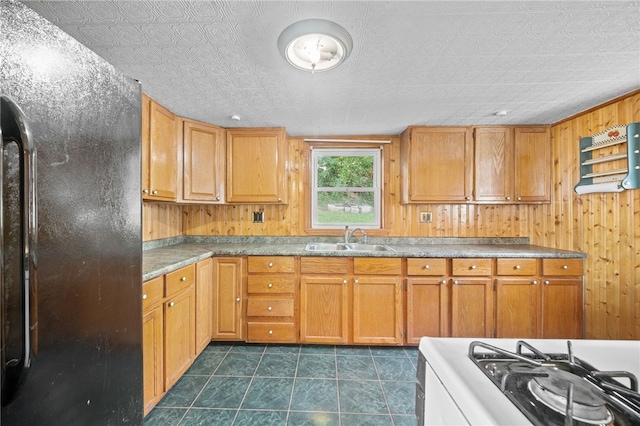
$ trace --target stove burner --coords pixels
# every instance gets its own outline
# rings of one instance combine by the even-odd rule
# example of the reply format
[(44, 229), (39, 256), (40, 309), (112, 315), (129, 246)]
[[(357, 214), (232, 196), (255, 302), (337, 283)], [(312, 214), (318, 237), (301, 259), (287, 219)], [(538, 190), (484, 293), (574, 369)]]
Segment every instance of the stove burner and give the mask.
[[(606, 406), (606, 400), (596, 393), (597, 389), (590, 383), (571, 373), (553, 368), (543, 367), (532, 370), (537, 373), (544, 373), (544, 376), (534, 376), (528, 383), (528, 388), (535, 398), (553, 410), (561, 414), (572, 413), (573, 419), (589, 424), (597, 425), (610, 424), (613, 420), (613, 416)], [(570, 405), (568, 396), (570, 385), (573, 389)]]

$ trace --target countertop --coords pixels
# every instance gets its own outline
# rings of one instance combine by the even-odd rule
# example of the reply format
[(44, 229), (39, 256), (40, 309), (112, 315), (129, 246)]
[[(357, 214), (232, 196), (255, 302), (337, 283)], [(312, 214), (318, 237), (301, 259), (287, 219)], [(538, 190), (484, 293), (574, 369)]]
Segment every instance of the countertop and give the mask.
[[(456, 258), (475, 257), (511, 258), (587, 258), (586, 253), (551, 248), (528, 244), (528, 238), (369, 238), (369, 243), (388, 245), (396, 251), (377, 252), (341, 251), (308, 252), (304, 250), (307, 242), (340, 242), (338, 237), (181, 237), (173, 239), (145, 243), (143, 254), (143, 282), (212, 256), (333, 256), (356, 257), (406, 257)], [(353, 242), (361, 242), (356, 237)]]

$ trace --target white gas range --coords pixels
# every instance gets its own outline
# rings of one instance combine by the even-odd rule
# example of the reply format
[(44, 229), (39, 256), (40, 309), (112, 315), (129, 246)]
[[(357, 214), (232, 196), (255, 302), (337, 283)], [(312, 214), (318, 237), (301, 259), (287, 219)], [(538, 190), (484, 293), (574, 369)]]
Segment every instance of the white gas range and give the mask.
[[(502, 360), (506, 357), (483, 346), (488, 345), (513, 353), (517, 352), (518, 339), (425, 338), (421, 339), (416, 398), (416, 411), (419, 425), (509, 425), (554, 424), (550, 418), (534, 419), (519, 408), (512, 399), (515, 392), (506, 387), (515, 382), (523, 383), (525, 393), (529, 393), (526, 383), (534, 376), (549, 376), (538, 372), (538, 367), (516, 359), (516, 367), (506, 367), (510, 372), (504, 380), (506, 393), (500, 390), (502, 374), (497, 371), (500, 363), (494, 360)], [(525, 344), (533, 347), (542, 354), (552, 354), (561, 364), (572, 364), (573, 358), (577, 359), (578, 368), (582, 369), (582, 364), (600, 371), (615, 372), (623, 371), (640, 378), (640, 341), (582, 340), (564, 340), (526, 339)], [(593, 410), (592, 406), (598, 405), (591, 402), (581, 403), (582, 395), (580, 389), (584, 380), (577, 379), (571, 390), (570, 400), (574, 401), (571, 415), (578, 419), (572, 424), (640, 424), (640, 414), (629, 413), (630, 422), (617, 418), (610, 422), (604, 421), (589, 423), (578, 409), (582, 407)], [(555, 417), (558, 413), (545, 407), (539, 408), (542, 400), (537, 395), (532, 402), (524, 402), (524, 406), (538, 404), (531, 412), (548, 412), (547, 416)], [(615, 376), (615, 380), (610, 378), (606, 380), (627, 389), (634, 386), (632, 378)], [(478, 362), (469, 357), (471, 342), (482, 342), (472, 350), (475, 358), (482, 358), (486, 353), (489, 359)], [(524, 345), (521, 352), (527, 358), (541, 358)], [(536, 387), (538, 381), (544, 384), (544, 377), (535, 380)], [(553, 420), (559, 422), (564, 425), (566, 420)], [(549, 365), (542, 357), (542, 364)], [(590, 388), (585, 393), (594, 393)]]

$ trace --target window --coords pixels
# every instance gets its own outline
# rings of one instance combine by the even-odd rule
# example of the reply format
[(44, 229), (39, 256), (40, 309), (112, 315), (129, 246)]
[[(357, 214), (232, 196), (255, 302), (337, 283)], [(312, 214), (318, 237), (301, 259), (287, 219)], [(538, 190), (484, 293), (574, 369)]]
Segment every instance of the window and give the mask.
[(313, 147), (311, 157), (311, 172), (312, 192), (311, 199), (312, 221), (312, 228), (335, 228), (347, 225), (368, 228), (381, 228), (381, 149), (367, 148), (330, 149)]

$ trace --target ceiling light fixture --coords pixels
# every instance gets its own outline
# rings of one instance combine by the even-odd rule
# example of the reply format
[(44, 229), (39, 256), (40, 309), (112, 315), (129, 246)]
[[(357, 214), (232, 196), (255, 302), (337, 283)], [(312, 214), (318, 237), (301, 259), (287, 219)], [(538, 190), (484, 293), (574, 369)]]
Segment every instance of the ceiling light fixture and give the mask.
[(346, 60), (350, 54), (353, 46), (352, 38), (344, 28), (330, 21), (319, 19), (307, 19), (293, 24), (286, 28), (281, 34), (278, 40), (278, 48), (283, 57), (292, 65), (301, 70), (313, 72), (327, 71), (336, 67)]

